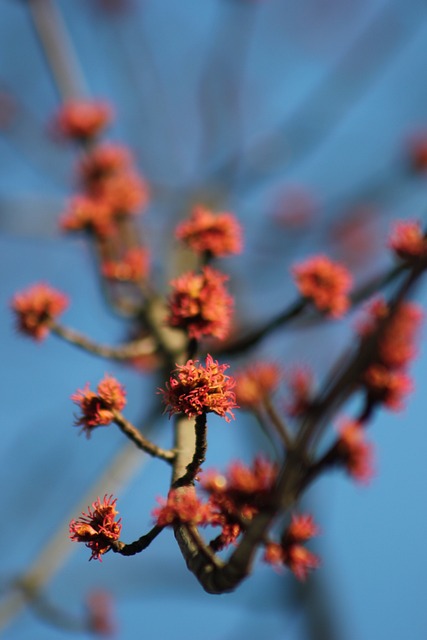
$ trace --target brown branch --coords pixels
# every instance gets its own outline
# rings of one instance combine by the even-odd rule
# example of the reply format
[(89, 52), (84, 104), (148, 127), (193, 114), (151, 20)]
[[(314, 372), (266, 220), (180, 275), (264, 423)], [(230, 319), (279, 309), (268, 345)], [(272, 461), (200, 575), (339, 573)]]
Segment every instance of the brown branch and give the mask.
[(190, 463), (187, 465), (185, 474), (179, 478), (173, 483), (172, 487), (175, 488), (187, 486), (193, 484), (199, 470), (205, 459), (207, 448), (207, 419), (205, 412), (195, 418), (195, 445), (193, 457)]
[(129, 421), (117, 410), (112, 410), (115, 423), (126, 436), (139, 448), (154, 457), (162, 459), (170, 463), (174, 462), (175, 456), (175, 451), (167, 450), (161, 448), (149, 440)]
[(145, 550), (151, 543), (161, 532), (165, 528), (160, 526), (155, 525), (148, 533), (142, 536), (137, 540), (131, 543), (127, 544), (121, 541), (118, 541), (111, 543), (111, 549), (116, 553), (118, 553), (124, 556), (132, 556)]

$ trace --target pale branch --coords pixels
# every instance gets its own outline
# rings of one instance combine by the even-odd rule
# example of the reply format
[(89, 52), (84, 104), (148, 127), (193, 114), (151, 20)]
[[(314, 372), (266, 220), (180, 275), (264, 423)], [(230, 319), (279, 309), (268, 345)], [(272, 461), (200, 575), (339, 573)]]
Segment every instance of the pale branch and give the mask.
[(172, 487), (175, 488), (187, 486), (193, 484), (199, 470), (205, 459), (207, 448), (207, 419), (205, 412), (195, 418), (195, 445), (193, 457), (190, 463), (187, 465), (185, 474), (179, 478), (173, 483)]
[(150, 441), (129, 421), (117, 410), (113, 409), (112, 411), (115, 423), (126, 436), (140, 449), (152, 456), (164, 460), (169, 463), (172, 463), (175, 458), (175, 452), (170, 450), (163, 449)]
[(156, 345), (152, 337), (148, 336), (134, 341), (115, 346), (103, 345), (97, 343), (79, 332), (52, 321), (49, 326), (52, 332), (59, 337), (85, 351), (104, 358), (121, 361), (126, 360), (131, 360), (138, 357), (150, 355), (154, 353), (156, 349)]
[(278, 414), (274, 406), (271, 401), (271, 398), (267, 397), (263, 399), (263, 406), (277, 434), (279, 435), (286, 450), (290, 450), (292, 448), (293, 444), (292, 438), (284, 421)]

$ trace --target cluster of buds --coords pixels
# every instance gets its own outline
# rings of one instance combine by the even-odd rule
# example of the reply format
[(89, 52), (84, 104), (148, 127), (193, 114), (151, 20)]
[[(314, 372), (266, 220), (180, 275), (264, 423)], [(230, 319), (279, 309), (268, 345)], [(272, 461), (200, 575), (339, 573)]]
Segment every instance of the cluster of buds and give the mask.
[(311, 515), (299, 515), (293, 514), (291, 522), (284, 532), (281, 539), (280, 543), (275, 542), (271, 542), (266, 545), (264, 556), (265, 561), (277, 567), (286, 566), (292, 571), (299, 580), (305, 580), (309, 571), (318, 567), (320, 563), (318, 556), (308, 550), (303, 544), (315, 536), (319, 533), (318, 528), (315, 524)]
[(120, 519), (116, 520), (118, 512), (115, 508), (116, 500), (109, 496), (105, 495), (102, 502), (99, 498), (92, 504), (92, 508), (88, 507), (88, 512), (83, 514), (79, 519), (70, 521), (70, 537), (73, 541), (82, 542), (91, 550), (91, 555), (90, 559), (96, 559), (101, 560), (101, 556), (111, 549), (112, 543), (119, 540), (121, 529)]

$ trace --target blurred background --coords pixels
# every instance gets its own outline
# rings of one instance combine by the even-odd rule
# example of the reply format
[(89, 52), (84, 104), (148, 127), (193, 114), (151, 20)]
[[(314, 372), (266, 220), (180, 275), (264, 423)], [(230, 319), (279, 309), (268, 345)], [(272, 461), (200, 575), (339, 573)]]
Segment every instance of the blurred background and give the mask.
[[(205, 594), (185, 567), (171, 532), (165, 531), (147, 551), (131, 559), (109, 554), (102, 563), (88, 561), (88, 552), (68, 540), (67, 522), (101, 494), (116, 492), (123, 521), (122, 539), (133, 540), (149, 529), (156, 496), (167, 494), (168, 470), (129, 449), (115, 429), (98, 430), (88, 442), (73, 426), (72, 393), (90, 380), (94, 385), (107, 371), (116, 375), (128, 390), (128, 418), (151, 425), (158, 443), (170, 445), (170, 423), (158, 415), (157, 378), (84, 354), (51, 337), (40, 346), (16, 334), (8, 306), (14, 293), (36, 281), (47, 281), (70, 296), (72, 303), (63, 321), (104, 343), (118, 343), (126, 336), (126, 323), (113, 314), (102, 297), (90, 249), (83, 238), (59, 234), (58, 217), (76, 186), (74, 149), (51, 138), (49, 125), (61, 99), (37, 29), (37, 9), (45, 9), (56, 27), (61, 47), (72, 54), (73, 81), (85, 95), (112, 101), (117, 117), (108, 138), (130, 145), (153, 196), (142, 222), (151, 253), (156, 284), (164, 291), (177, 263), (171, 230), (195, 202), (235, 212), (245, 229), (245, 252), (220, 264), (230, 273), (240, 326), (256, 326), (294, 300), (296, 294), (288, 271), (294, 262), (321, 251), (349, 266), (358, 284), (393, 264), (385, 243), (393, 218), (424, 218), (427, 208), (426, 170), (420, 155), (427, 137), (427, 9), (424, 0), (186, 0), (61, 0), (3, 0), (0, 7), (0, 256), (2, 428), (0, 466), (3, 505), (0, 622), (8, 621), (1, 636), (11, 640), (85, 637), (78, 629), (89, 595), (105, 589), (113, 596), (118, 638), (189, 638), (202, 635), (205, 640), (379, 640), (426, 640), (427, 511), (423, 494), (427, 483), (425, 413), (427, 354), (423, 348), (413, 368), (416, 387), (403, 413), (379, 413), (369, 433), (376, 446), (376, 475), (368, 487), (358, 487), (338, 471), (318, 481), (305, 500), (305, 507), (313, 511), (323, 533), (315, 543), (323, 565), (304, 585), (257, 562), (253, 575), (235, 593), (219, 597)], [(256, 348), (256, 358), (274, 358), (286, 369), (296, 364), (311, 365), (319, 382), (353, 336), (354, 316), (345, 321), (277, 332)], [(231, 426), (211, 419), (208, 465), (220, 468), (239, 456), (247, 460), (268, 446), (251, 418), (241, 412)], [(30, 569), (46, 575), (44, 607), (28, 608), (11, 599), (10, 583)], [(59, 608), (71, 630), (49, 626), (42, 616), (57, 616)], [(426, 292), (420, 287), (417, 299), (425, 304)]]

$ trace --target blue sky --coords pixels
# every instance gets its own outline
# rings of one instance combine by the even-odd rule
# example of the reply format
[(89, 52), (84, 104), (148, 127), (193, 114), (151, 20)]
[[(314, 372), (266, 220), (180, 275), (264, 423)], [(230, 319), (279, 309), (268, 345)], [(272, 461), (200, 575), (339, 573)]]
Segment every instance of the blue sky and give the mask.
[[(255, 322), (282, 308), (294, 296), (288, 268), (294, 260), (318, 251), (337, 251), (328, 234), (332, 225), (363, 203), (374, 205), (370, 223), (378, 236), (371, 262), (359, 266), (359, 278), (391, 262), (383, 245), (392, 218), (425, 216), (427, 201), (426, 178), (411, 176), (405, 168), (404, 143), (409, 133), (427, 126), (426, 101), (427, 12), (422, 1), (276, 0), (134, 1), (129, 11), (119, 15), (100, 13), (95, 1), (57, 2), (89, 94), (112, 100), (118, 116), (110, 138), (130, 144), (154, 193), (145, 221), (159, 282), (164, 284), (170, 275), (171, 229), (195, 198), (203, 198), (235, 211), (246, 227), (246, 247), (243, 256), (223, 263), (231, 275), (241, 317)], [(24, 570), (59, 526), (68, 519), (125, 443), (113, 430), (95, 434), (90, 441), (77, 436), (69, 396), (87, 381), (97, 382), (106, 371), (116, 373), (129, 391), (129, 417), (135, 419), (153, 402), (152, 383), (130, 371), (73, 350), (52, 337), (39, 346), (17, 335), (7, 306), (13, 293), (41, 279), (67, 292), (73, 301), (65, 321), (102, 342), (120, 342), (124, 326), (109, 311), (100, 294), (90, 252), (82, 239), (66, 239), (57, 233), (57, 217), (73, 187), (73, 153), (46, 137), (47, 124), (59, 100), (30, 24), (25, 3), (7, 1), (0, 6), (0, 87), (16, 104), (16, 116), (0, 134), (0, 278), (3, 426), (0, 473), (3, 488), (3, 540), (2, 585)], [(171, 533), (165, 532), (145, 553), (132, 560), (109, 554), (102, 563), (88, 562), (84, 548), (64, 542), (68, 555), (46, 589), (49, 599), (77, 616), (88, 590), (102, 586), (114, 592), (121, 638), (151, 637), (182, 639), (203, 633), (204, 640), (254, 640), (264, 635), (272, 640), (321, 640), (309, 628), (309, 620), (321, 627), (316, 608), (335, 621), (337, 640), (425, 639), (427, 630), (425, 595), (427, 513), (423, 490), (427, 483), (425, 409), (427, 354), (423, 346), (413, 369), (416, 388), (404, 413), (379, 413), (369, 431), (376, 448), (376, 476), (368, 487), (356, 487), (340, 472), (321, 479), (307, 496), (305, 505), (314, 512), (323, 532), (316, 545), (323, 565), (313, 578), (311, 605), (299, 603), (292, 580), (257, 562), (253, 576), (235, 593), (218, 597), (206, 595), (185, 568)], [(278, 358), (284, 365), (300, 361), (312, 364), (320, 380), (352, 333), (350, 324), (335, 325), (274, 336), (261, 345), (258, 356)], [(155, 497), (167, 490), (167, 475), (153, 463), (129, 458), (128, 477), (118, 491), (125, 539), (135, 539), (150, 526)], [(232, 427), (212, 420), (208, 463), (218, 466), (240, 455), (249, 460), (263, 443), (252, 421), (241, 415)], [(321, 204), (312, 230), (288, 231), (274, 223), (274, 207), (287, 188), (301, 184)], [(74, 637), (47, 626), (26, 609), (4, 633), (7, 640)], [(167, 445), (170, 426), (166, 417), (156, 423), (156, 439)], [(115, 490), (115, 479), (106, 478), (104, 494)], [(417, 295), (425, 307), (425, 287)]]

